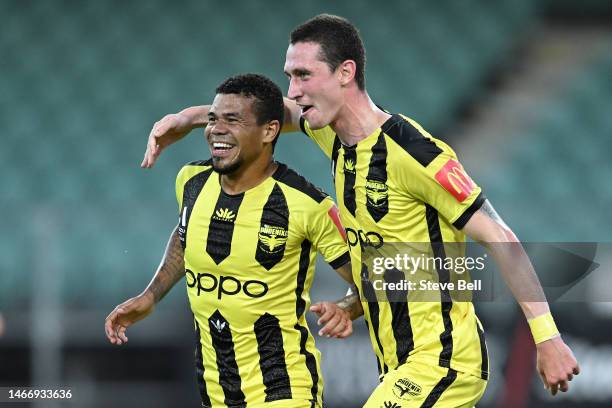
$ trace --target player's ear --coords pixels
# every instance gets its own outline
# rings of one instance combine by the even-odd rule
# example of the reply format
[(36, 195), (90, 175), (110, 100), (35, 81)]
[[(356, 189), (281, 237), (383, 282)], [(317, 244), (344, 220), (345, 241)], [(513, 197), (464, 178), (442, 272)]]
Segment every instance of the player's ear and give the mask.
[(351, 60), (346, 60), (341, 63), (338, 67), (336, 71), (338, 75), (341, 86), (345, 86), (349, 84), (355, 77), (356, 71), (356, 65), (355, 61)]
[(277, 120), (272, 120), (266, 125), (265, 132), (263, 140), (264, 143), (269, 143), (273, 142), (276, 137), (276, 136), (280, 130), (280, 122)]

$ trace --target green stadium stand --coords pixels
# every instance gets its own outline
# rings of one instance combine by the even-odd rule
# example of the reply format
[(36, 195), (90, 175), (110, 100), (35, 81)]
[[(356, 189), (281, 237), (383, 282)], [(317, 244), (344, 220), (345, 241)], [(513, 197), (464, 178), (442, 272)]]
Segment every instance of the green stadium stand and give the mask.
[[(179, 6), (159, 0), (143, 2), (102, 1), (98, 2), (0, 1), (0, 14), (5, 17), (0, 32), (0, 69), (0, 118), (4, 127), (0, 166), (2, 175), (4, 224), (9, 232), (0, 237), (0, 307), (11, 307), (30, 298), (29, 289), (17, 290), (37, 256), (31, 244), (35, 227), (31, 213), (42, 210), (55, 214), (60, 225), (55, 238), (65, 303), (86, 307), (107, 306), (139, 292), (149, 280), (176, 220), (174, 176), (182, 164), (209, 155), (199, 133), (169, 150), (153, 171), (139, 170), (146, 138), (154, 120), (181, 107), (211, 101), (215, 86), (229, 75), (253, 70), (270, 76), (286, 91), (287, 83), (282, 71), (289, 30), (298, 23), (323, 11), (347, 16), (360, 27), (368, 52), (368, 88), (375, 101), (390, 110), (407, 114), (435, 133), (451, 123), (460, 106), (480, 94), (483, 78), (503, 60), (527, 24), (538, 16), (533, 1), (489, 2), (484, 0), (425, 2), (390, 1), (374, 8), (368, 1), (296, 2), (289, 7), (279, 0), (269, 1), (265, 12), (254, 2), (227, 2), (221, 6), (205, 1), (188, 1)], [(287, 163), (333, 194), (328, 161), (304, 135), (285, 135), (277, 147), (277, 159)], [(598, 134), (600, 125), (610, 130), (611, 121), (590, 113), (597, 99), (610, 98), (610, 90), (596, 80), (580, 96), (585, 116), (591, 117), (589, 133)], [(584, 165), (610, 145), (603, 136), (592, 147), (574, 156)], [(533, 169), (525, 168), (512, 181), (515, 190), (496, 189), (494, 193), (510, 200)], [(533, 149), (548, 150), (545, 139)], [(563, 194), (563, 184), (554, 187), (557, 195)], [(565, 136), (570, 147), (573, 129)]]
[(608, 47), (601, 50), (598, 57), (583, 70), (579, 72), (555, 98), (539, 107), (539, 120), (527, 131), (528, 137), (519, 137), (509, 160), (494, 173), (488, 175), (483, 184), (487, 186), (488, 194), (496, 198), (508, 220), (521, 238), (533, 241), (577, 241), (609, 242), (612, 220), (607, 209), (612, 205), (612, 184), (609, 179), (612, 169), (609, 154), (612, 149), (612, 121), (609, 114), (612, 104), (612, 89), (608, 76), (612, 69), (612, 50)]

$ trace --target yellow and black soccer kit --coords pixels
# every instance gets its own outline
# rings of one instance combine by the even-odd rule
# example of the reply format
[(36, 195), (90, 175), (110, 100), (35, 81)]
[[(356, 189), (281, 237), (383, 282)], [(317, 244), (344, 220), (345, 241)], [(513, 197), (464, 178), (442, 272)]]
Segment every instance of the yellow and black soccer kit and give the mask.
[(334, 269), (346, 264), (350, 259), (333, 201), (294, 171), (280, 163), (274, 174), (256, 187), (237, 195), (226, 194), (221, 187), (219, 174), (213, 171), (210, 161), (190, 163), (182, 168), (177, 177), (176, 190), (179, 207), (179, 237), (185, 251), (186, 281), (188, 296), (193, 313), (198, 344), (196, 351), (197, 378), (203, 407), (317, 407), (322, 405), (322, 381), (319, 353), (307, 326), (305, 315), (310, 303), (309, 291), (313, 279), (316, 252), (320, 253)]
[[(344, 146), (330, 126), (312, 131), (305, 120), (301, 121), (302, 130), (315, 141), (331, 160), (337, 198), (351, 253), (353, 276), (363, 303), (364, 312), (382, 381), (365, 406), (378, 408), (385, 402), (402, 406), (463, 406), (462, 400), (453, 393), (460, 386), (464, 392), (468, 383), (473, 387), (467, 404), (476, 402), (484, 390), (488, 374), (488, 359), (482, 328), (471, 302), (453, 302), (447, 290), (440, 290), (439, 298), (431, 301), (408, 301), (411, 296), (408, 290), (398, 299), (395, 291), (393, 302), (376, 301), (361, 251), (370, 246), (378, 247), (385, 243), (427, 243), (436, 257), (444, 258), (445, 243), (466, 241), (461, 229), (486, 200), (480, 188), (472, 181), (459, 163), (453, 150), (443, 142), (434, 138), (412, 119), (394, 113), (382, 126), (354, 146)], [(443, 269), (435, 271), (440, 282), (449, 281), (449, 271)], [(424, 375), (412, 367), (419, 364), (423, 367), (436, 367)], [(460, 381), (465, 375), (476, 380)]]

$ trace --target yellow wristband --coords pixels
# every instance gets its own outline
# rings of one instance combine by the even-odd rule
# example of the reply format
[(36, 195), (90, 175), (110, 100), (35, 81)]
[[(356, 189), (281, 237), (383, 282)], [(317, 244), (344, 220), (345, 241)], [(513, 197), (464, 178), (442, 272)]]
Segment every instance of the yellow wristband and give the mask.
[(528, 321), (535, 344), (538, 344), (542, 342), (550, 339), (560, 334), (557, 328), (553, 318), (550, 312), (547, 313), (539, 316), (529, 320)]

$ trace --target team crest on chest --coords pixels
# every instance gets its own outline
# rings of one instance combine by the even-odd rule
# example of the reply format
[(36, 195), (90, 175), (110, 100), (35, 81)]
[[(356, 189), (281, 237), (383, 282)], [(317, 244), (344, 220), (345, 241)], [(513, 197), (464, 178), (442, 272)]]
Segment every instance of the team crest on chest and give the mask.
[(388, 178), (387, 169), (387, 149), (384, 134), (381, 132), (376, 142), (371, 149), (371, 154), (369, 166), (365, 184), (366, 200), (367, 211), (375, 222), (379, 222), (389, 211), (389, 191), (387, 182)]
[(385, 206), (388, 202), (388, 187), (386, 183), (375, 180), (370, 179), (366, 179), (365, 187), (366, 193), (367, 204), (377, 208)]
[(286, 198), (282, 190), (278, 184), (275, 184), (263, 208), (258, 233), (258, 237), (255, 260), (268, 271), (283, 259), (284, 254), (288, 237), (289, 221), (289, 210)]
[(262, 251), (268, 254), (275, 254), (284, 251), (286, 242), (288, 238), (288, 233), (287, 229), (281, 226), (276, 226), (264, 224), (260, 228), (258, 235), (258, 248)]

